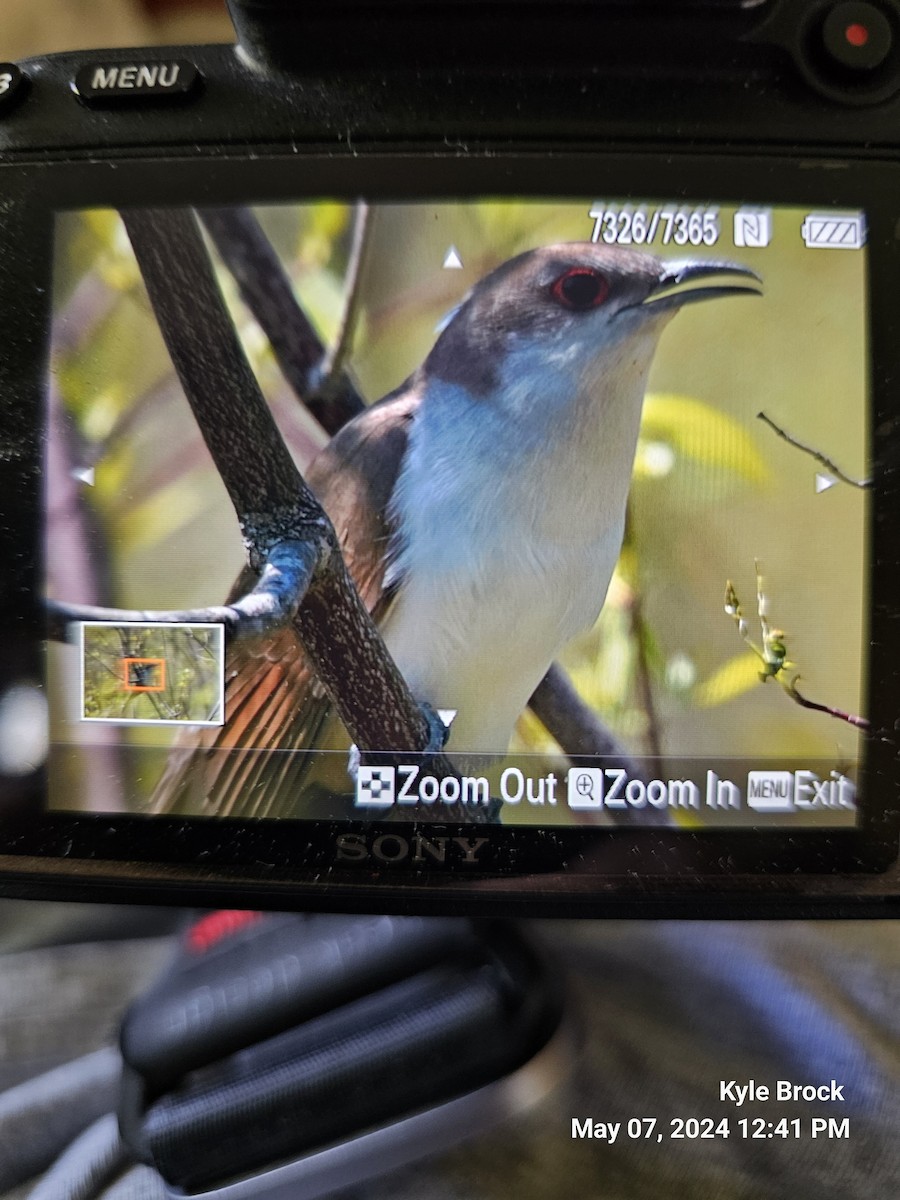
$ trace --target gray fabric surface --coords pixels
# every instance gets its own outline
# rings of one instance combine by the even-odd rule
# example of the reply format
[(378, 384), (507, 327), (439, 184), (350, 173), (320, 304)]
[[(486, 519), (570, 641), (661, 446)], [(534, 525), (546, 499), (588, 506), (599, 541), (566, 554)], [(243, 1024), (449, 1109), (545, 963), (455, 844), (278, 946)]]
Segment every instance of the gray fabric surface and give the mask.
[[(477, 1140), (430, 1165), (413, 1167), (370, 1185), (365, 1200), (507, 1200), (555, 1200), (576, 1196), (585, 1200), (894, 1200), (900, 1191), (900, 927), (894, 923), (592, 923), (549, 928), (548, 939), (567, 966), (584, 1032), (571, 1081), (528, 1117), (489, 1139)], [(571, 1117), (627, 1122), (629, 1117), (654, 1117), (667, 1134), (673, 1117), (724, 1117), (774, 1120), (802, 1117), (803, 1138), (739, 1139), (631, 1141), (621, 1132), (615, 1144), (571, 1138)], [(718, 1100), (722, 1080), (817, 1083), (834, 1078), (846, 1080), (844, 1104), (756, 1103), (737, 1109)], [(850, 1117), (850, 1140), (811, 1140), (810, 1117)]]
[(103, 1193), (103, 1200), (165, 1200), (166, 1194), (164, 1185), (157, 1172), (146, 1166), (141, 1165), (129, 1169)]
[(20, 950), (31, 950), (46, 946), (161, 936), (176, 929), (185, 919), (182, 911), (175, 908), (105, 904), (63, 904), (4, 899), (0, 901), (0, 955)]
[[(896, 1141), (900, 1118), (900, 927), (892, 924), (617, 924), (568, 930), (567, 958), (572, 964), (585, 1031), (584, 1055), (568, 1090), (505, 1141), (502, 1166), (486, 1147), (466, 1161), (459, 1196), (468, 1195), (477, 1177), (479, 1196), (526, 1194), (530, 1200), (567, 1194), (618, 1200), (648, 1200), (673, 1196), (689, 1200), (894, 1200), (900, 1192), (900, 1155)], [(571, 1140), (571, 1116), (626, 1122), (632, 1116), (654, 1116), (667, 1132), (674, 1117), (726, 1116), (773, 1119), (801, 1117), (805, 1125), (802, 1139), (666, 1141), (618, 1141), (614, 1144)], [(845, 1083), (846, 1104), (750, 1104), (738, 1110), (719, 1101), (719, 1081), (754, 1079), (772, 1086), (779, 1078), (801, 1083), (827, 1082), (834, 1076)], [(851, 1133), (849, 1141), (811, 1141), (807, 1127), (812, 1116), (849, 1116)]]
[[(893, 1200), (900, 1194), (900, 924), (887, 922), (805, 923), (546, 922), (537, 929), (565, 971), (583, 1035), (569, 1081), (533, 1112), (447, 1153), (353, 1189), (355, 1200), (551, 1200), (573, 1196), (593, 1200)], [(15, 1075), (26, 1068), (22, 1045), (30, 1046), (36, 1061), (95, 1044), (101, 1030), (147, 976), (149, 958), (163, 959), (165, 942), (130, 942), (23, 953), (0, 959), (0, 1007), (25, 1035), (20, 1047), (4, 1041), (0, 1058), (19, 1049)], [(835, 1078), (845, 1087), (843, 1103), (754, 1103), (738, 1109), (719, 1098), (720, 1079), (773, 1084), (779, 1079), (819, 1084)], [(656, 1116), (665, 1141), (630, 1141), (622, 1131), (614, 1144), (571, 1138), (572, 1117), (616, 1121)], [(742, 1139), (735, 1134), (739, 1117), (802, 1118), (802, 1139)], [(729, 1117), (733, 1134), (727, 1139), (671, 1140), (668, 1135), (673, 1117)], [(105, 1200), (161, 1200), (156, 1178), (143, 1167), (129, 1172), (103, 1193)], [(809, 1125), (811, 1117), (849, 1117), (849, 1139), (811, 1139)], [(56, 961), (44, 965), (45, 978), (56, 981), (52, 996), (11, 981), (18, 973), (37, 979), (36, 953)], [(89, 1009), (100, 991), (104, 994), (102, 1018)], [(20, 1190), (4, 1194), (4, 1200), (22, 1200)]]
[(110, 1045), (0, 1093), (0, 1193), (50, 1166), (60, 1147), (72, 1142), (86, 1127), (112, 1109), (116, 1102), (122, 1062), (116, 1049)]
[[(171, 951), (166, 940), (144, 939), (56, 946), (10, 954), (0, 959), (0, 1091), (75, 1058), (114, 1042), (121, 1012), (128, 1000), (150, 981)], [(36, 917), (36, 921), (43, 939), (44, 922)]]
[(129, 1158), (119, 1136), (117, 1119), (114, 1113), (108, 1113), (92, 1124), (76, 1139), (43, 1176), (30, 1195), (30, 1200), (93, 1200), (111, 1180), (120, 1175)]

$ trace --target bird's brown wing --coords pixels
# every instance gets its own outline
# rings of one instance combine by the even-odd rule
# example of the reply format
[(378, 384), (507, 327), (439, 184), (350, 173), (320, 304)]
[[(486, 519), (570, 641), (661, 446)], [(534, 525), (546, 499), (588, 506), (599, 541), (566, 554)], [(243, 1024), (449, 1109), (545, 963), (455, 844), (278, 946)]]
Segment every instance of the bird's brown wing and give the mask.
[[(311, 755), (303, 752), (326, 741), (348, 744), (325, 694), (308, 663), (292, 627), (286, 627), (271, 636), (233, 641), (227, 650), (225, 668), (225, 725), (183, 734), (174, 747), (150, 804), (152, 811), (244, 817), (302, 816), (297, 798), (308, 783)], [(388, 506), (407, 444), (410, 425), (419, 401), (414, 388), (405, 387), (365, 411), (341, 430), (315, 460), (306, 477), (335, 527), (349, 572), (365, 604), (377, 619), (387, 602), (384, 590), (385, 556), (391, 533)], [(233, 587), (229, 601), (248, 592), (256, 580), (246, 568)], [(341, 755), (339, 771), (346, 786), (346, 756)]]

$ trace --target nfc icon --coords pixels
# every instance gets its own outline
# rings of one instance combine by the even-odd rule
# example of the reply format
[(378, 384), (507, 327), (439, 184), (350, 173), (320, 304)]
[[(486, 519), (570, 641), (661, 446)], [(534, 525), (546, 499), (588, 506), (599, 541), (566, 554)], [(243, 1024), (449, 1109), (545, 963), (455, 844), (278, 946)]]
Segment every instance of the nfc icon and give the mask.
[(736, 247), (762, 248), (768, 246), (771, 240), (772, 232), (772, 208), (757, 208), (743, 207), (736, 211), (734, 217), (734, 243)]
[(380, 766), (360, 766), (357, 773), (355, 805), (363, 807), (391, 807), (395, 801), (396, 772), (394, 767)]

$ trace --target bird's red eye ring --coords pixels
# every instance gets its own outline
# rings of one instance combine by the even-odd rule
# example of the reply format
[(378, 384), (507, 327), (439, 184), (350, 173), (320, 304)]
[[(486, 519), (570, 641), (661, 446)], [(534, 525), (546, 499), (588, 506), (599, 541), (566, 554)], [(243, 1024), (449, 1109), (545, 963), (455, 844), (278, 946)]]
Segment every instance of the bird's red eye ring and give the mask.
[(552, 295), (563, 307), (575, 311), (587, 311), (602, 304), (608, 296), (610, 288), (607, 279), (596, 271), (585, 267), (575, 267), (568, 270), (556, 280), (552, 286)]

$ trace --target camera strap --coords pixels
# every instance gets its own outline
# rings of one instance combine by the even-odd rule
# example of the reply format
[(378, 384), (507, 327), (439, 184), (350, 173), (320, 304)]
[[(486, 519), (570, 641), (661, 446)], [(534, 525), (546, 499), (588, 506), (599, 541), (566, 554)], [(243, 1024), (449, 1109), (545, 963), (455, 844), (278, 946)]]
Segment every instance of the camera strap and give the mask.
[[(559, 1024), (561, 1003), (543, 960), (511, 925), (440, 918), (357, 917), (219, 912), (206, 915), (186, 931), (174, 963), (125, 1015), (121, 1037), (124, 1074), (119, 1118), (123, 1140), (137, 1159), (155, 1167), (173, 1195), (215, 1194), (223, 1198), (318, 1195), (451, 1145), (544, 1093), (561, 1075), (559, 1047), (548, 1045)], [(531, 1063), (531, 1088), (524, 1089), (518, 1075)]]

